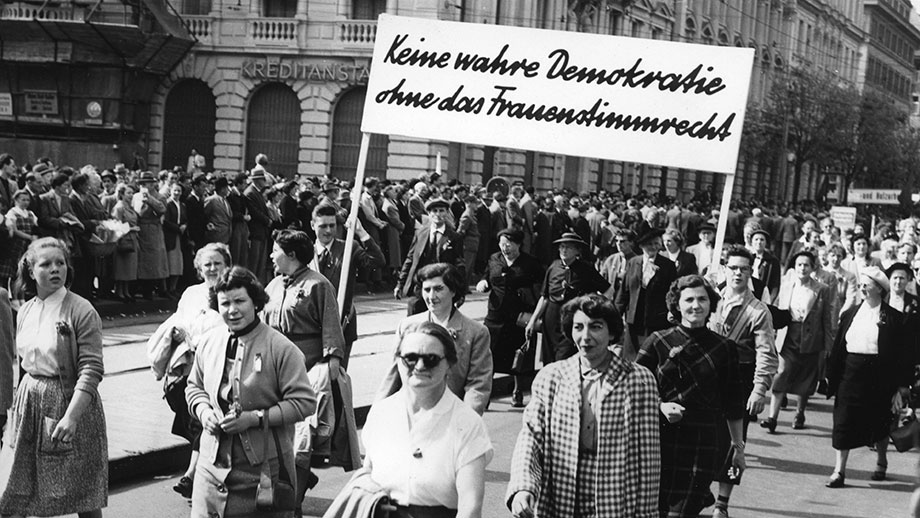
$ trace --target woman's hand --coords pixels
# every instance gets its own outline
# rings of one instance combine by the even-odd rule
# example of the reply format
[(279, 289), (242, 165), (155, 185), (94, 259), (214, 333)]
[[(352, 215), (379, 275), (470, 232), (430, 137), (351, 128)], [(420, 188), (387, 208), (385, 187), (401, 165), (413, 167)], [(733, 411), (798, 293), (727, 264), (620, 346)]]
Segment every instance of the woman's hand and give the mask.
[(220, 423), (220, 427), (225, 433), (232, 434), (238, 434), (250, 428), (257, 426), (258, 422), (258, 419), (253, 411), (243, 411), (238, 416), (231, 413), (226, 415)]
[(487, 290), (488, 292), (488, 282), (485, 280), (481, 280), (477, 283), (476, 287), (476, 291), (480, 293), (486, 293)]
[(746, 470), (746, 462), (744, 449), (733, 446), (732, 466), (729, 469), (728, 477), (733, 478), (737, 478)]
[(894, 413), (900, 413), (901, 410), (906, 407), (909, 397), (909, 389), (902, 387), (892, 396), (891, 403), (892, 401), (891, 411)]
[(682, 419), (685, 407), (675, 402), (662, 402), (660, 405), (660, 411), (665, 416), (669, 423), (676, 423)]
[(534, 494), (528, 491), (519, 491), (514, 496), (511, 505), (511, 511), (514, 518), (532, 518), (534, 515), (533, 507), (535, 498)]
[(69, 414), (65, 413), (64, 417), (61, 418), (55, 427), (51, 434), (51, 440), (64, 443), (70, 443), (73, 439), (76, 431), (77, 425), (76, 421), (71, 418)]
[(220, 430), (220, 425), (216, 413), (209, 407), (199, 410), (199, 419), (205, 431), (206, 431), (212, 435), (217, 435)]

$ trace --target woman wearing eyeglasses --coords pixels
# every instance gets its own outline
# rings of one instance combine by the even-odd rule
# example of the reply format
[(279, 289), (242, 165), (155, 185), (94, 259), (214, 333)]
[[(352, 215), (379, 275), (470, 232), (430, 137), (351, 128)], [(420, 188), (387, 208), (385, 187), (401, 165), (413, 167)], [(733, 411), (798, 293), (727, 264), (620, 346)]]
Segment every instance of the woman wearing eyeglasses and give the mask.
[[(457, 360), (451, 365), (447, 382), (450, 390), (481, 415), (487, 407), (491, 393), (493, 372), (493, 361), (490, 345), (490, 334), (486, 326), (463, 315), (456, 305), (466, 293), (467, 286), (464, 275), (453, 265), (446, 263), (436, 263), (421, 268), (416, 275), (416, 285), (420, 286), (421, 296), (429, 310), (404, 319), (397, 327), (397, 338), (401, 342), (409, 328), (421, 322), (429, 322), (440, 325), (449, 331), (456, 344)], [(378, 393), (378, 399), (388, 396), (398, 390), (402, 379), (398, 370), (399, 361), (394, 361)]]
[(450, 330), (436, 323), (423, 320), (401, 326), (400, 341), (396, 351), (395, 360), (402, 386), (395, 394), (377, 402), (371, 407), (362, 434), (366, 454), (364, 468), (373, 480), (389, 493), (398, 508), (389, 518), (425, 517), (430, 518), (481, 517), (485, 469), (493, 456), (493, 449), (483, 419), (448, 388), (453, 368), (461, 358)]

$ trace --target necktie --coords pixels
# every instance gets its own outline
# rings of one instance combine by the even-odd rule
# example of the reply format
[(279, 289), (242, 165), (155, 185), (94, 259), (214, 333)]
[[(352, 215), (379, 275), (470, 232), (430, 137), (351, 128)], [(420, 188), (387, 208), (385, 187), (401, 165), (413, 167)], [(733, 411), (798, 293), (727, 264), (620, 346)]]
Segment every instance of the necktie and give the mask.
[(320, 256), (320, 267), (323, 269), (330, 269), (332, 265), (331, 264), (331, 255), (328, 249), (324, 249)]

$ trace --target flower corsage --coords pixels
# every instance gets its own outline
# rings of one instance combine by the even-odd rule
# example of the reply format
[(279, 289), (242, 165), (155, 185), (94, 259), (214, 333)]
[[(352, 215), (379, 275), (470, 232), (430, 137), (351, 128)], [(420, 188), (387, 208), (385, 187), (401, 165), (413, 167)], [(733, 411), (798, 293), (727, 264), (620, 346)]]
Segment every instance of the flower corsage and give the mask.
[(59, 335), (64, 336), (69, 336), (72, 334), (72, 330), (69, 324), (65, 321), (58, 321), (55, 325), (56, 330)]

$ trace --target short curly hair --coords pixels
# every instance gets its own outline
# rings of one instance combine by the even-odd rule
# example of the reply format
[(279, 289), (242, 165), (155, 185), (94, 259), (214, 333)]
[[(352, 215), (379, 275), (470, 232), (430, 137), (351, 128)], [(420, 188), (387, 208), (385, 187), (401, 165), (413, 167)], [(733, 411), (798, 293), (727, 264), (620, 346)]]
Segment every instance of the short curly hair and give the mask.
[(435, 263), (424, 266), (416, 272), (416, 284), (418, 296), (421, 296), (421, 289), (424, 281), (433, 279), (438, 277), (442, 277), (444, 283), (453, 293), (453, 302), (455, 304), (464, 298), (467, 293), (468, 288), (466, 280), (460, 270), (452, 264), (446, 263)]
[(613, 342), (619, 342), (624, 332), (624, 324), (621, 316), (610, 299), (598, 294), (587, 294), (568, 301), (561, 310), (561, 319), (565, 335), (571, 340), (574, 316), (579, 310), (592, 319), (602, 319), (606, 323)]
[(673, 281), (666, 296), (666, 301), (669, 312), (680, 322), (681, 316), (679, 305), (680, 297), (683, 290), (704, 287), (708, 295), (710, 303), (710, 314), (714, 313), (718, 303), (721, 298), (709, 282), (703, 277), (699, 275), (686, 275)]
[(261, 311), (269, 301), (269, 297), (262, 284), (253, 272), (241, 266), (235, 266), (225, 270), (218, 280), (216, 284), (210, 292), (209, 299), (210, 308), (218, 312), (218, 294), (240, 288), (244, 288), (253, 302), (256, 312)]
[(306, 233), (302, 231), (289, 229), (279, 229), (272, 232), (272, 238), (275, 244), (279, 246), (285, 254), (289, 254), (293, 253), (294, 257), (303, 265), (309, 264), (313, 259), (315, 254), (314, 243)]

